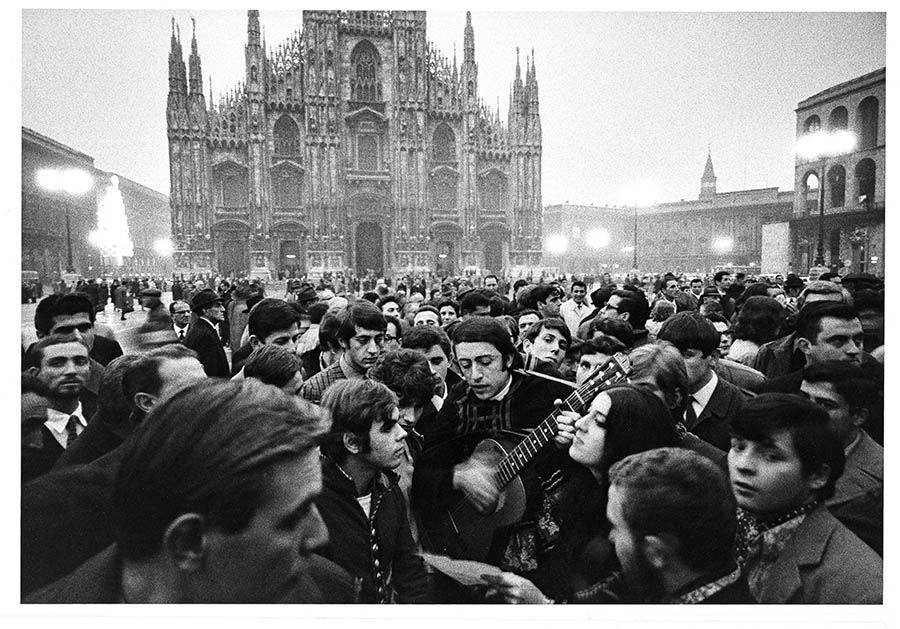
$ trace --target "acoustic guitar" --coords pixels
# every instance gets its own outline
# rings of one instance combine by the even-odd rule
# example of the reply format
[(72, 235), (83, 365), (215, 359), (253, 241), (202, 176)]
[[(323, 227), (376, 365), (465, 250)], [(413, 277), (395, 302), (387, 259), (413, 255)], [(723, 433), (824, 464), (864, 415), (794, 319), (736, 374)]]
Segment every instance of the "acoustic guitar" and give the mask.
[(525, 513), (526, 499), (526, 488), (519, 475), (541, 449), (556, 436), (558, 425), (557, 418), (562, 410), (570, 410), (582, 415), (597, 394), (612, 385), (625, 380), (632, 369), (626, 354), (617, 353), (596, 368), (587, 380), (567, 397), (562, 405), (517, 443), (506, 433), (501, 437), (484, 439), (476, 445), (469, 460), (476, 459), (492, 467), (500, 497), (496, 509), (490, 514), (481, 514), (472, 503), (463, 496), (450, 508), (422, 524), (422, 543), (428, 550), (460, 559), (483, 561), (487, 558), (495, 530), (519, 522)]

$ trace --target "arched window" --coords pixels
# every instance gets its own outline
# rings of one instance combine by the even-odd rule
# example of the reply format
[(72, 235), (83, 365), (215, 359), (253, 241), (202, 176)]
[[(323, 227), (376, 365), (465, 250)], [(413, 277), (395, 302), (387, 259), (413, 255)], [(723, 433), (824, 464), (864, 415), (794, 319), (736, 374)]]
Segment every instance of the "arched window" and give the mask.
[(351, 56), (351, 100), (362, 102), (379, 102), (382, 98), (380, 57), (375, 47), (371, 42), (363, 40), (355, 47)]
[(866, 158), (858, 163), (855, 169), (856, 188), (857, 198), (860, 204), (869, 207), (874, 203), (876, 183), (876, 167), (875, 163), (872, 159)]
[(295, 168), (288, 166), (282, 166), (274, 169), (272, 176), (273, 202), (275, 208), (299, 208), (302, 204), (302, 172)]
[(216, 204), (221, 207), (228, 208), (241, 208), (246, 207), (248, 199), (248, 183), (246, 170), (232, 164), (226, 164), (215, 171)]
[(297, 125), (289, 115), (282, 115), (276, 122), (273, 129), (275, 154), (280, 155), (294, 155), (300, 153), (300, 143), (299, 130)]
[(502, 176), (494, 170), (481, 179), (479, 188), (479, 196), (481, 200), (481, 207), (490, 210), (499, 210), (503, 208), (504, 204), (505, 182)]
[(257, 81), (258, 76), (257, 71), (257, 69), (255, 65), (251, 65), (250, 72), (251, 77), (251, 81)]
[(848, 127), (848, 112), (846, 108), (840, 105), (831, 112), (829, 120), (829, 127), (831, 131), (840, 130), (846, 130)]
[(447, 124), (441, 123), (436, 129), (433, 136), (433, 152), (435, 162), (456, 162), (456, 151), (455, 136), (452, 130)]
[(815, 133), (821, 129), (821, 122), (819, 116), (815, 115), (808, 117), (804, 124), (804, 132), (809, 134), (810, 133)]
[(878, 139), (879, 109), (879, 102), (873, 95), (862, 100), (858, 108), (858, 120), (860, 143), (860, 148), (869, 148), (877, 146)]
[(830, 207), (843, 207), (845, 203), (846, 172), (843, 166), (835, 165), (828, 170), (827, 179), (828, 183)]
[(360, 170), (374, 171), (379, 169), (379, 148), (378, 137), (373, 134), (361, 134), (357, 136), (357, 168)]
[(804, 201), (804, 209), (807, 214), (818, 211), (819, 195), (819, 189), (820, 185), (819, 178), (816, 174), (811, 172), (806, 174), (802, 183), (802, 190)]
[(433, 207), (439, 210), (451, 210), (457, 207), (457, 176), (445, 170), (437, 173), (433, 178), (431, 194)]

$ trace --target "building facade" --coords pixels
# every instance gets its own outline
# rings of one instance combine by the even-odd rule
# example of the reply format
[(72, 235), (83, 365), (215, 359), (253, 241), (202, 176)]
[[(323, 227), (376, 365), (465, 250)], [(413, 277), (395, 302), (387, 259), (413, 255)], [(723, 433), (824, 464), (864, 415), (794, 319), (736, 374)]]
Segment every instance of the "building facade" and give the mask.
[[(556, 257), (554, 266), (561, 271), (588, 269), (592, 272), (624, 272), (636, 267), (640, 272), (688, 274), (703, 274), (722, 269), (758, 273), (761, 267), (764, 224), (789, 221), (793, 206), (793, 193), (767, 188), (719, 193), (716, 188), (716, 177), (709, 153), (701, 179), (700, 193), (697, 200), (670, 202), (630, 208), (615, 208), (591, 206), (554, 206), (545, 209), (545, 230), (546, 234), (563, 233), (570, 242), (570, 253)], [(591, 232), (599, 227), (609, 234), (608, 244), (601, 249), (591, 250)], [(545, 251), (545, 261), (555, 260), (552, 252)]]
[[(104, 273), (113, 275), (136, 274), (146, 275), (171, 272), (172, 257), (159, 254), (155, 246), (156, 241), (170, 239), (169, 200), (165, 195), (121, 176), (117, 176), (134, 255), (123, 259), (121, 267), (103, 258), (99, 249), (90, 242), (90, 233), (97, 228), (99, 203), (109, 187), (114, 173), (95, 168), (94, 158), (23, 126), (22, 131), (22, 167), (21, 176), (22, 212), (22, 250), (21, 267), (23, 271), (35, 271), (45, 283), (59, 278), (68, 271), (70, 248), (72, 271), (85, 277), (98, 277)], [(48, 187), (42, 178), (46, 171), (57, 173), (79, 173), (85, 181), (84, 189), (76, 192), (59, 186)]]
[(790, 220), (792, 264), (797, 273), (806, 273), (815, 263), (820, 247), (825, 266), (835, 273), (866, 272), (881, 276), (885, 273), (885, 207), (886, 69), (882, 68), (827, 89), (799, 103), (797, 107), (796, 135), (799, 141), (814, 133), (832, 134), (839, 131), (851, 132), (856, 144), (851, 151), (835, 154), (834, 150), (817, 157), (798, 157), (795, 166), (795, 191), (792, 216)]
[(216, 103), (206, 104), (196, 32), (192, 35), (187, 71), (174, 21), (169, 59), (168, 134), (170, 152), (172, 229), (178, 271), (293, 276), (347, 270), (389, 275), (430, 270), (447, 275), (475, 269), (500, 273), (541, 264), (541, 134), (537, 78), (533, 58), (526, 64), (524, 80), (517, 60), (506, 123), (479, 98), (473, 27), (467, 13), (462, 64), (447, 59), (427, 40), (425, 11), (304, 11), (302, 29), (267, 56), (261, 37), (258, 10), (248, 12), (244, 81)]

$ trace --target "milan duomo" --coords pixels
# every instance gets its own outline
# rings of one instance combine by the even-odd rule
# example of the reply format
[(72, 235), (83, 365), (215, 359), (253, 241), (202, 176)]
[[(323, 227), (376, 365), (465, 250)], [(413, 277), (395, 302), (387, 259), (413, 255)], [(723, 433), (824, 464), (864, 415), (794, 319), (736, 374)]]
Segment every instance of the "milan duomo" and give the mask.
[(178, 272), (297, 276), (352, 269), (359, 277), (373, 270), (378, 276), (432, 270), (443, 276), (462, 272), (468, 267), (498, 273), (539, 267), (541, 254), (541, 130), (537, 79), (533, 57), (525, 62), (524, 76), (517, 56), (507, 121), (479, 98), (474, 30), (467, 12), (461, 64), (441, 53), (427, 40), (425, 11), (304, 11), (302, 30), (267, 54), (257, 11), (249, 10), (245, 51), (246, 79), (216, 103), (206, 102), (196, 24), (186, 71), (181, 40), (173, 20), (167, 112), (171, 181), (172, 230)]

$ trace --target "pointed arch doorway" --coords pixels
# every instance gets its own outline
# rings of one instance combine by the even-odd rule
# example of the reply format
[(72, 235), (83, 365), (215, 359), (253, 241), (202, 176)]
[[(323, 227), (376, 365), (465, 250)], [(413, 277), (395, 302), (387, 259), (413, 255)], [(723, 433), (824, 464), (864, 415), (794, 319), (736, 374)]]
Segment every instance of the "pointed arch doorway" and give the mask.
[(365, 276), (369, 271), (373, 271), (379, 277), (384, 275), (384, 248), (382, 227), (378, 223), (372, 222), (361, 222), (356, 229), (356, 272), (359, 277)]

